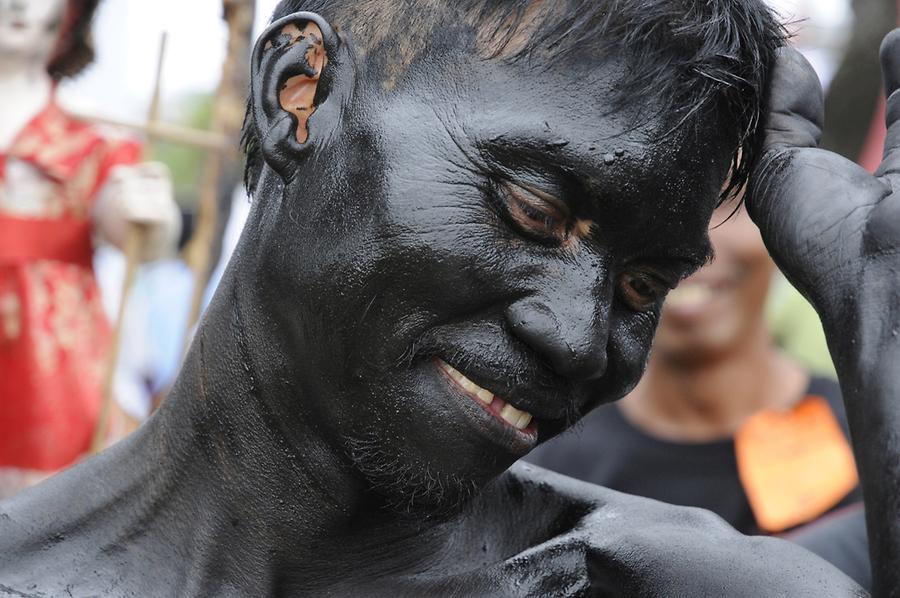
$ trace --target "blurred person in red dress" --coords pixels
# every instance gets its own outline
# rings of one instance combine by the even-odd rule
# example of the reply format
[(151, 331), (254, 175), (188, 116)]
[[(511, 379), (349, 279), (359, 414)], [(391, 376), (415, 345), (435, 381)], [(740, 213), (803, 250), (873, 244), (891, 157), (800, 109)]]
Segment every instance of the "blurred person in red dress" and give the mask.
[(132, 140), (119, 139), (66, 113), (56, 102), (56, 83), (77, 74), (91, 62), (90, 26), (98, 0), (0, 0), (0, 498), (6, 497), (79, 459), (88, 449), (100, 408), (102, 373), (106, 363), (111, 329), (103, 313), (91, 263), (95, 238), (122, 246), (131, 221), (150, 225), (142, 257), (150, 260), (177, 235), (180, 221), (167, 174), (161, 165), (139, 163), (140, 146)]

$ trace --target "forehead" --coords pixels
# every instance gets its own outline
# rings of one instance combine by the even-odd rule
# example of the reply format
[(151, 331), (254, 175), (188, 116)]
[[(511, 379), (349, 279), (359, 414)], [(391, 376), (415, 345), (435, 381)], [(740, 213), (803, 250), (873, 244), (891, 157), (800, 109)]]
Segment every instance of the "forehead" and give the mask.
[(569, 59), (555, 64), (491, 61), (470, 57), (446, 57), (412, 69), (402, 89), (391, 95), (381, 111), (388, 172), (417, 173), (421, 181), (448, 171), (440, 162), (505, 174), (569, 180), (591, 200), (611, 230), (632, 230), (635, 223), (648, 227), (648, 220), (674, 222), (695, 245), (704, 241), (706, 225), (718, 196), (730, 157), (711, 122), (708, 131), (673, 130), (674, 117), (662, 113), (652, 100), (639, 96), (620, 101), (615, 90), (623, 68), (614, 58), (605, 61)]

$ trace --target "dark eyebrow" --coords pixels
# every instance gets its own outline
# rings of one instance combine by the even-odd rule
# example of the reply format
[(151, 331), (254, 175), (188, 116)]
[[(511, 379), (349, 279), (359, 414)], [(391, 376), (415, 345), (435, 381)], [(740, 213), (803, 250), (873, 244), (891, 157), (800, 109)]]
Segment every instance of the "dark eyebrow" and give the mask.
[(634, 169), (636, 174), (643, 155), (631, 144), (628, 152), (617, 151), (613, 140), (606, 146), (577, 142), (543, 130), (535, 131), (529, 130), (498, 135), (480, 141), (476, 146), (483, 162), (494, 172), (515, 178), (513, 175), (532, 174), (546, 182), (551, 177), (561, 185), (577, 192), (579, 199), (588, 199), (595, 210), (602, 211), (626, 207), (627, 198), (599, 191), (611, 185), (609, 169), (610, 160), (619, 161), (618, 174)]
[[(489, 170), (517, 182), (523, 174), (532, 174), (546, 182), (551, 178), (559, 185), (576, 188), (578, 199), (588, 199), (593, 210), (601, 214), (626, 213), (630, 208), (627, 197), (614, 193), (603, 193), (601, 189), (614, 187), (614, 182), (610, 180), (609, 157), (621, 162), (616, 170), (617, 177), (632, 170), (635, 180), (641, 179), (639, 170), (644, 156), (641, 148), (630, 141), (627, 152), (617, 152), (615, 140), (609, 140), (609, 146), (587, 145), (587, 153), (577, 150), (577, 143), (546, 131), (529, 130), (498, 135), (483, 139), (476, 146), (483, 161)], [(710, 262), (714, 256), (714, 250), (706, 235), (699, 244), (666, 246), (665, 252), (647, 255), (647, 259), (681, 265), (680, 269), (696, 270)], [(526, 179), (525, 183), (533, 188), (533, 182)]]
[(603, 210), (593, 185), (585, 185), (591, 175), (574, 164), (565, 148), (570, 142), (559, 140), (552, 144), (542, 139), (531, 139), (513, 138), (504, 135), (485, 141), (477, 146), (482, 163), (490, 174), (522, 188), (541, 197), (552, 197), (572, 213), (588, 208), (590, 212)]
[(524, 137), (516, 135), (498, 135), (482, 142), (477, 145), (483, 159), (495, 165), (498, 163), (517, 170), (523, 167), (547, 173), (559, 174), (566, 173), (570, 175), (579, 172), (590, 177), (597, 175), (598, 165), (584, 160), (569, 149), (572, 145), (572, 141), (556, 136), (537, 135)]

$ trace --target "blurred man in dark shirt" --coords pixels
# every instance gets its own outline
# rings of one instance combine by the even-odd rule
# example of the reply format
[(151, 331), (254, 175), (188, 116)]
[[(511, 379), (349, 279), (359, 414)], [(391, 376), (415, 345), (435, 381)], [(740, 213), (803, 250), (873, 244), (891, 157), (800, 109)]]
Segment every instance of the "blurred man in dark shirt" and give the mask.
[(831, 380), (815, 377), (776, 348), (764, 319), (765, 304), (775, 268), (753, 223), (743, 209), (731, 204), (721, 207), (713, 217), (710, 235), (717, 257), (670, 294), (666, 301), (646, 373), (638, 387), (622, 401), (602, 406), (584, 418), (578, 429), (537, 448), (527, 460), (570, 476), (626, 492), (677, 504), (711, 509), (743, 533), (778, 533), (808, 523), (840, 506), (861, 500), (839, 386)]

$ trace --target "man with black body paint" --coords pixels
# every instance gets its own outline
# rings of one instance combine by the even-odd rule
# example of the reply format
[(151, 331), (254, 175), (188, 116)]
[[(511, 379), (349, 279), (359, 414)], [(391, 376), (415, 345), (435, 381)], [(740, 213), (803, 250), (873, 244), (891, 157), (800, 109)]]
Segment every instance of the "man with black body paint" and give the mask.
[[(895, 294), (900, 215), (874, 220), (871, 207), (896, 209), (889, 176), (875, 179), (835, 156), (809, 149), (817, 139), (821, 92), (807, 65), (789, 51), (775, 52), (782, 36), (761, 1), (621, 0), (611, 12), (596, 2), (295, 0), (284, 2), (254, 51), (248, 147), (255, 204), (241, 243), (197, 336), (171, 397), (156, 416), (123, 443), (0, 506), (0, 595), (25, 596), (861, 596), (861, 589), (812, 553), (776, 539), (742, 537), (709, 513), (634, 498), (513, 463), (536, 443), (562, 431), (595, 402), (614, 400), (632, 388), (641, 373), (665, 290), (706, 260), (708, 221), (729, 171), (738, 186), (756, 163), (761, 177), (749, 206), (782, 266), (820, 308), (838, 361), (874, 530), (876, 596), (896, 593), (898, 456), (895, 356)], [(759, 121), (766, 82), (774, 71), (772, 118), (765, 146)]]

